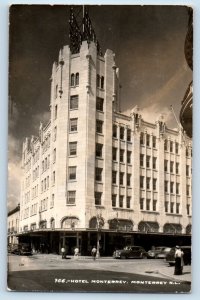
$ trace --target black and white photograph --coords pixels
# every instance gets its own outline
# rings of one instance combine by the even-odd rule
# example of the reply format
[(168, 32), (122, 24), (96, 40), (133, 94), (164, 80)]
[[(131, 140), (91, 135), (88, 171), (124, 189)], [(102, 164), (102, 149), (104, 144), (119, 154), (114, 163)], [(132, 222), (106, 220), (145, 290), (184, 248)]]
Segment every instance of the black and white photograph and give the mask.
[(8, 155), (7, 222), (7, 291), (28, 292), (62, 292), (163, 293), (168, 294), (191, 293), (192, 275), (191, 264), (192, 246), (192, 131), (193, 79), (193, 10), (191, 6), (178, 5), (40, 5), (12, 4), (9, 9), (9, 48)]

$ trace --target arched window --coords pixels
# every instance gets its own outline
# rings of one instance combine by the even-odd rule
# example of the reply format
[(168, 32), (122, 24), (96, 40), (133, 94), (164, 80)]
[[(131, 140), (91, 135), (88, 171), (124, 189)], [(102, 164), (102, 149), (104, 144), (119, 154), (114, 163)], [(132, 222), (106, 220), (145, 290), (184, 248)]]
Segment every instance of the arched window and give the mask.
[(76, 73), (75, 81), (75, 85), (78, 86), (79, 84), (79, 73)]
[(75, 84), (75, 76), (72, 72), (71, 77), (71, 86), (74, 86)]
[(55, 229), (55, 219), (53, 218), (51, 218), (50, 223), (50, 227), (51, 229)]
[(138, 231), (143, 232), (158, 232), (159, 230), (159, 224), (156, 222), (149, 222), (141, 221), (138, 225)]
[(101, 80), (101, 89), (104, 89), (104, 77), (102, 75)]

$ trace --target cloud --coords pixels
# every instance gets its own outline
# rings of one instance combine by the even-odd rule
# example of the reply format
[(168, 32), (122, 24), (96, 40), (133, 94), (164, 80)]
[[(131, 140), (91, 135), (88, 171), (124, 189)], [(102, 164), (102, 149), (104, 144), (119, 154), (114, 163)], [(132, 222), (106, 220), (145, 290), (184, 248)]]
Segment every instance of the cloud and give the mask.
[(20, 156), (22, 146), (20, 141), (13, 136), (13, 135), (9, 134), (8, 143), (8, 185), (7, 198), (7, 202), (8, 210), (15, 208), (20, 201), (20, 197), (21, 177), (22, 173), (21, 164), (21, 154)]

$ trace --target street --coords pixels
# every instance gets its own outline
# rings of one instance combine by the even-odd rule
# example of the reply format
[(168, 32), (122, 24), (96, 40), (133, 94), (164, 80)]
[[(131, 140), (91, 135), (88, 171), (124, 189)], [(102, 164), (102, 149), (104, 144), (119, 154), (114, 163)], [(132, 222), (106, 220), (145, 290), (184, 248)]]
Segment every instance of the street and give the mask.
[(67, 259), (62, 259), (59, 255), (35, 255), (27, 257), (26, 256), (8, 255), (8, 288), (12, 290), (21, 291), (48, 291), (91, 292), (119, 292), (152, 293), (157, 292), (160, 293), (189, 292), (191, 288), (190, 278), (191, 276), (191, 267), (185, 265), (183, 275), (179, 276), (173, 276), (173, 267), (169, 267), (164, 260), (146, 260), (133, 259), (127, 260), (116, 260), (112, 258), (101, 258), (95, 261), (92, 260), (91, 257), (80, 257), (77, 259), (70, 257)]

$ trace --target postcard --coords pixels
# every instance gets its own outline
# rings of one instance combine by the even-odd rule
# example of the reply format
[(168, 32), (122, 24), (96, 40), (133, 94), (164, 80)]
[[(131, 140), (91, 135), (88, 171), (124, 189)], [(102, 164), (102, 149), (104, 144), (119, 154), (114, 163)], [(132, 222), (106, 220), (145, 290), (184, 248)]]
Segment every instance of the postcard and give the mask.
[(8, 279), (8, 291), (77, 292), (172, 293), (191, 293), (192, 176), (192, 112), (193, 90), (192, 74), (193, 64), (193, 11), (191, 7), (170, 5), (145, 5), (10, 5), (9, 31), (9, 82), (8, 195), (7, 199), (8, 211), (7, 221)]

